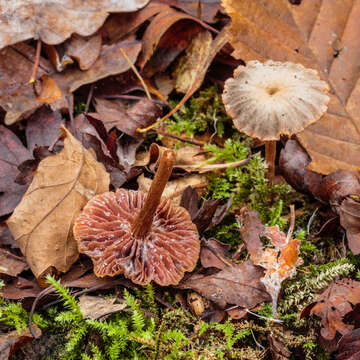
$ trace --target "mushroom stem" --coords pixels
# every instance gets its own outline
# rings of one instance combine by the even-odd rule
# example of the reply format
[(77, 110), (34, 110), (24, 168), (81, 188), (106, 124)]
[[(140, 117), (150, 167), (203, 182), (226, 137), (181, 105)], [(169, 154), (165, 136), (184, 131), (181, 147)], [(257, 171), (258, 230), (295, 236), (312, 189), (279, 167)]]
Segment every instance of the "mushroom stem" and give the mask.
[(276, 148), (276, 142), (275, 140), (271, 140), (269, 141), (265, 141), (265, 160), (268, 166), (268, 168), (267, 177), (270, 182), (272, 182), (275, 176), (275, 168)]
[(151, 228), (154, 216), (157, 208), (160, 202), (163, 191), (170, 176), (172, 171), (175, 160), (175, 152), (171, 150), (166, 150), (161, 156), (159, 163), (159, 165), (149, 191), (144, 205), (140, 211), (132, 226), (132, 232), (134, 236), (138, 237), (143, 238), (147, 235)]

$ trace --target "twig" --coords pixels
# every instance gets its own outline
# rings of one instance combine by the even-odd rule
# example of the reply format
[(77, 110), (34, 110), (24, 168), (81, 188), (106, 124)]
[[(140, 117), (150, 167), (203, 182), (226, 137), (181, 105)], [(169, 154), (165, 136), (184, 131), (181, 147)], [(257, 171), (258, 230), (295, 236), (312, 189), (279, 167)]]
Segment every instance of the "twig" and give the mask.
[(32, 73), (30, 78), (29, 80), (29, 84), (34, 84), (36, 80), (37, 71), (39, 66), (41, 49), (41, 41), (42, 40), (38, 39), (36, 50), (35, 60)]
[(68, 110), (70, 118), (71, 128), (73, 136), (75, 136), (75, 124), (73, 114), (73, 97), (71, 95), (67, 95), (66, 98), (68, 106)]
[(90, 90), (88, 95), (86, 105), (84, 111), (85, 116), (88, 112), (91, 100), (93, 95), (94, 88), (94, 84), (95, 83), (91, 84)]
[(335, 216), (331, 218), (324, 223), (318, 232), (314, 234), (314, 236), (318, 236), (324, 229), (329, 223), (338, 218), (338, 216)]
[(129, 58), (126, 54), (124, 50), (121, 48), (120, 47), (120, 51), (123, 56), (136, 75), (140, 81), (142, 85), (149, 100), (152, 100), (150, 93), (147, 86), (145, 82), (136, 68)]
[(311, 216), (307, 225), (307, 228), (306, 233), (309, 234), (310, 232), (310, 228), (314, 220), (319, 208), (316, 208), (312, 215)]
[(290, 225), (286, 239), (287, 244), (288, 243), (293, 233), (295, 224), (295, 208), (293, 204), (291, 205), (290, 206)]
[(180, 141), (194, 145), (201, 147), (203, 147), (206, 143), (204, 142), (193, 140), (186, 138), (181, 137), (161, 130), (155, 129), (154, 130), (155, 132), (161, 135), (179, 140)]

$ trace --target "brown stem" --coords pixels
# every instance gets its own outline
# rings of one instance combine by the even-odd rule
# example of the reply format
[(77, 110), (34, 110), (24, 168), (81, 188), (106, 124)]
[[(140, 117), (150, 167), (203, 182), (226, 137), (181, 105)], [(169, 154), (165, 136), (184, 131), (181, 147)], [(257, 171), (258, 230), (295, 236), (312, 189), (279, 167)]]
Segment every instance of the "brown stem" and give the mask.
[(132, 226), (132, 233), (137, 237), (143, 238), (147, 235), (151, 228), (156, 210), (160, 202), (163, 191), (170, 176), (172, 171), (175, 160), (175, 155), (174, 151), (170, 150), (165, 150), (161, 156), (159, 163), (159, 165), (149, 191), (144, 205), (140, 211)]
[(37, 71), (39, 66), (41, 49), (41, 40), (39, 39), (37, 43), (36, 51), (35, 60), (33, 67), (33, 69), (29, 82), (29, 84), (31, 84), (35, 83), (36, 79)]
[(266, 141), (265, 144), (265, 160), (268, 166), (268, 170), (267, 177), (270, 182), (273, 182), (273, 180), (275, 176), (275, 168), (276, 148), (276, 143), (275, 139), (270, 141)]

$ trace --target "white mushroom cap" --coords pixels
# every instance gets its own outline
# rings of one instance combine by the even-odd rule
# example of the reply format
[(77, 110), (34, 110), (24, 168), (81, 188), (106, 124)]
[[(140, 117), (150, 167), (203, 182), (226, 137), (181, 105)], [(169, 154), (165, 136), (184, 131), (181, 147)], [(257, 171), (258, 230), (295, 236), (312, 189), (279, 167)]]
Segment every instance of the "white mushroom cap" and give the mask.
[(227, 80), (224, 87), (223, 100), (227, 112), (232, 118), (236, 128), (250, 136), (265, 140), (278, 140), (281, 134), (291, 135), (299, 132), (312, 123), (316, 121), (326, 112), (328, 103), (330, 99), (328, 95), (329, 86), (326, 82), (321, 80), (316, 70), (306, 68), (300, 64), (296, 64), (289, 62), (276, 62), (270, 60), (264, 63), (257, 61), (249, 61), (246, 66), (239, 66), (234, 73), (234, 77)]

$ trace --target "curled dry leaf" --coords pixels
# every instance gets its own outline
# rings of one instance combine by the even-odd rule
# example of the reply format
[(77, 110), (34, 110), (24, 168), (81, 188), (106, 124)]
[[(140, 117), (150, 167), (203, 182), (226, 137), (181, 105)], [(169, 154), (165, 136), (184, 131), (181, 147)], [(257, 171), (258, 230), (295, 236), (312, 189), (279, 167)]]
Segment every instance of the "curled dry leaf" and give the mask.
[(126, 302), (120, 303), (115, 303), (117, 299), (116, 297), (108, 298), (104, 298), (97, 296), (88, 296), (86, 295), (79, 298), (79, 307), (84, 319), (88, 319), (95, 320), (108, 315), (121, 311), (127, 307)]
[(26, 190), (27, 186), (20, 185), (14, 181), (19, 174), (19, 171), (17, 167), (23, 162), (31, 158), (30, 152), (26, 149), (16, 135), (4, 126), (0, 125), (0, 216), (6, 215), (12, 212), (19, 202)]
[[(42, 277), (54, 267), (59, 273), (67, 271), (78, 256), (77, 246), (72, 234), (72, 228), (74, 219), (79, 213), (88, 200), (94, 195), (108, 190), (109, 184), (109, 177), (102, 164), (97, 162), (91, 152), (83, 148), (81, 144), (62, 126), (62, 133), (64, 137), (64, 149), (57, 155), (48, 157), (41, 162), (31, 184), (21, 202), (16, 208), (7, 223), (13, 235), (18, 242), (22, 251), (31, 269), (40, 283), (44, 284)], [(41, 238), (41, 242), (36, 240)]]
[[(360, 4), (358, 0), (342, 1), (329, 1), (323, 2), (307, 0), (301, 1), (300, 5), (292, 6), (285, 0), (276, 1), (222, 0), (222, 4), (232, 19), (229, 34), (230, 41), (234, 48), (233, 56), (244, 61), (259, 60), (289, 61), (319, 70), (322, 79), (328, 82), (334, 93), (331, 97), (327, 113), (319, 120), (297, 135), (300, 142), (308, 152), (312, 160), (308, 169), (323, 174), (328, 174), (339, 169), (357, 170), (360, 165), (360, 109), (359, 105), (360, 93), (360, 86), (358, 66), (360, 57), (360, 29), (358, 22), (360, 11)], [(342, 45), (339, 49), (336, 45), (340, 41)]]
[(233, 266), (228, 266), (216, 274), (206, 276), (197, 274), (193, 275), (183, 283), (178, 286), (183, 289), (191, 289), (199, 293), (207, 299), (212, 301), (219, 305), (221, 308), (225, 308), (227, 304), (234, 304), (249, 309), (262, 302), (269, 300), (269, 296), (261, 280), (264, 274), (263, 270), (259, 267), (255, 265), (250, 260)]
[(323, 327), (321, 330), (321, 334), (324, 339), (329, 340), (334, 339), (337, 331), (344, 335), (349, 333), (353, 329), (353, 325), (345, 324), (343, 321), (343, 317), (352, 310), (352, 307), (356, 304), (360, 302), (360, 282), (349, 279), (343, 279), (334, 282), (321, 294), (316, 299), (313, 303), (309, 305), (302, 311), (301, 316), (302, 318), (309, 315), (314, 314), (320, 317)]
[(62, 42), (73, 33), (77, 33), (82, 36), (88, 36), (93, 34), (96, 30), (102, 26), (106, 18), (110, 12), (128, 12), (135, 11), (145, 6), (150, 0), (136, 0), (130, 1), (124, 0), (118, 1), (110, 0), (106, 0), (99, 2), (95, 2), (91, 0), (85, 0), (80, 3), (74, 0), (64, 0), (60, 2), (56, 2), (47, 0), (39, 2), (35, 0), (21, 0), (23, 1), (10, 2), (6, 1), (1, 3), (2, 10), (2, 14), (6, 20), (0, 23), (0, 48), (32, 38), (38, 38), (48, 44), (58, 44)]

